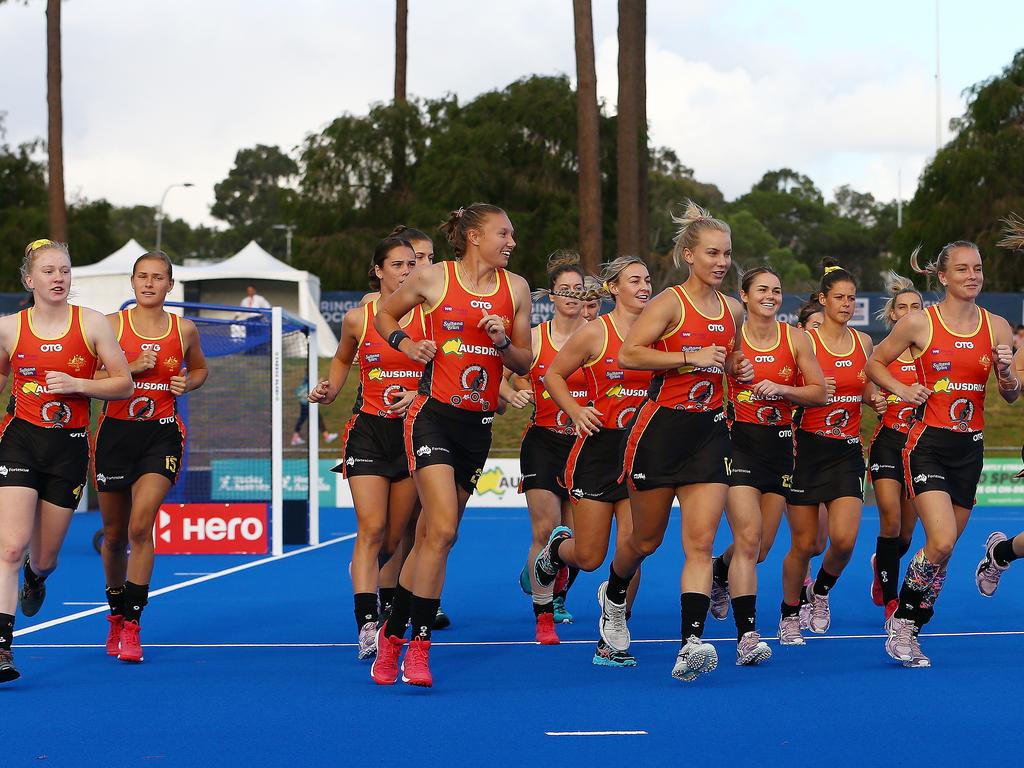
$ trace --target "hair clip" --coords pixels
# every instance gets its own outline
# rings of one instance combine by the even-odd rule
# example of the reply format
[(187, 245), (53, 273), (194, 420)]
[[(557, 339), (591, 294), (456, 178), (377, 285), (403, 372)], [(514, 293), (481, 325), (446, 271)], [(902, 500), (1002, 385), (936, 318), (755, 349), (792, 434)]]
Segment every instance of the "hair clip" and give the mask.
[(454, 214), (456, 218), (461, 219), (465, 211), (463, 207), (461, 207), (455, 211)]
[(824, 275), (827, 275), (833, 271), (844, 269), (840, 266), (837, 265), (825, 267), (824, 271)]
[(610, 293), (608, 281), (606, 280), (602, 282), (602, 290), (607, 293)]

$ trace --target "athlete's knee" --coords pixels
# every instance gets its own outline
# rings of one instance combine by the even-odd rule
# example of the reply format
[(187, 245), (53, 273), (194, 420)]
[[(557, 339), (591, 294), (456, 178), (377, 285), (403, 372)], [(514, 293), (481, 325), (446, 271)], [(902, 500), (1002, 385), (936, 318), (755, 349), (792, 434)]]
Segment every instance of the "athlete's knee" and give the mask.
[(453, 524), (432, 522), (426, 528), (424, 535), (424, 545), (438, 551), (447, 551), (451, 549), (456, 542), (458, 537), (457, 526)]
[(935, 563), (943, 563), (947, 561), (952, 554), (956, 541), (956, 535), (951, 533), (934, 536), (929, 536), (926, 546), (929, 560)]
[(743, 559), (761, 561), (761, 538), (759, 529), (752, 529), (748, 530), (740, 529), (734, 532), (734, 548), (733, 557), (739, 556)]
[(634, 534), (628, 539), (628, 545), (636, 551), (638, 555), (645, 558), (653, 554), (660, 546), (664, 537), (664, 532), (642, 536), (638, 536), (634, 530)]
[(791, 542), (791, 552), (799, 557), (810, 558), (819, 555), (823, 550), (819, 547), (816, 534), (808, 532), (793, 532)]
[(128, 538), (134, 548), (139, 546), (139, 545), (152, 540), (153, 532), (153, 522), (138, 521), (133, 519), (129, 524), (128, 531)]
[(357, 535), (363, 546), (367, 546), (379, 550), (384, 548), (386, 537), (386, 527), (382, 524), (363, 524), (360, 528)]
[(851, 558), (855, 543), (855, 538), (843, 536), (832, 536), (829, 542), (829, 551), (832, 558), (845, 562)]
[(20, 566), (24, 559), (24, 547), (5, 543), (0, 544), (0, 564), (12, 568), (16, 568)]
[(606, 552), (599, 552), (595, 551), (591, 552), (581, 551), (578, 547), (574, 552), (577, 567), (582, 571), (587, 572), (593, 572), (599, 569), (603, 563), (605, 559)]

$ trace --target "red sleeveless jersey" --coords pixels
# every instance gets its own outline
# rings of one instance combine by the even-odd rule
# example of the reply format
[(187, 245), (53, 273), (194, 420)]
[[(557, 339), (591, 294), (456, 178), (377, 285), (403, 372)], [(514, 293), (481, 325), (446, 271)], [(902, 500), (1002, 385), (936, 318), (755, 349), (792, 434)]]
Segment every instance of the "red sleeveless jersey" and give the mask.
[[(363, 307), (364, 313), (363, 326), (358, 345), (360, 388), (353, 411), (390, 418), (403, 417), (387, 411), (407, 390), (416, 390), (423, 373), (423, 365), (411, 360), (403, 352), (393, 349), (377, 331), (373, 321), (381, 299), (378, 298)], [(421, 305), (413, 309), (410, 320), (401, 327), (410, 339), (417, 342), (425, 338), (425, 327)]]
[(835, 378), (836, 388), (827, 405), (803, 409), (799, 425), (801, 430), (836, 439), (859, 439), (863, 393), (867, 378), (864, 370), (867, 358), (860, 335), (851, 329), (847, 329), (852, 336), (845, 352), (834, 352), (825, 345), (817, 329), (808, 330), (817, 359), (825, 377)]
[(105, 404), (104, 415), (109, 418), (144, 421), (170, 418), (176, 414), (176, 398), (170, 391), (170, 379), (181, 372), (184, 355), (184, 346), (181, 335), (179, 317), (172, 313), (168, 313), (169, 320), (168, 331), (160, 337), (148, 337), (141, 334), (135, 329), (130, 310), (126, 309), (118, 313), (119, 326), (117, 336), (120, 345), (129, 361), (135, 360), (144, 350), (152, 350), (158, 355), (155, 367), (141, 373), (134, 374), (134, 392), (132, 397), (125, 400), (109, 401)]
[(933, 392), (925, 403), (922, 420), (926, 425), (961, 432), (975, 432), (983, 430), (985, 389), (992, 365), (992, 350), (995, 345), (989, 313), (980, 307), (978, 328), (971, 334), (961, 335), (949, 330), (943, 321), (937, 304), (925, 309), (930, 325), (930, 340), (916, 361), (919, 382)]
[[(734, 320), (725, 298), (720, 292), (716, 292), (720, 305), (719, 314), (713, 317), (706, 316), (695, 307), (682, 285), (675, 285), (670, 288), (680, 303), (680, 322), (655, 344), (654, 348), (669, 352), (690, 354), (712, 345), (723, 346), (730, 354), (734, 348), (736, 330)], [(723, 404), (723, 368), (717, 366), (701, 368), (689, 364), (672, 370), (655, 373), (652, 380), (652, 400), (660, 405), (682, 410), (702, 412), (721, 408)]]
[[(916, 419), (915, 415), (916, 407), (905, 402), (895, 394), (880, 388), (880, 392), (886, 399), (887, 409), (883, 416), (881, 425), (906, 434)], [(887, 371), (901, 383), (907, 386), (918, 382), (916, 361), (912, 360), (904, 360), (902, 355), (887, 365)]]
[[(528, 375), (531, 383), (535, 407), (533, 421), (535, 425), (566, 434), (573, 434), (573, 424), (564, 411), (559, 408), (545, 388), (543, 381), (546, 373), (558, 351), (554, 346), (550, 334), (551, 321), (546, 321), (538, 326), (540, 342), (539, 347)], [(587, 379), (583, 369), (578, 369), (570, 375), (566, 382), (572, 397), (580, 404), (585, 404), (588, 398)]]
[(10, 356), (11, 376), (11, 399), (8, 406), (8, 414), (37, 426), (70, 429), (88, 428), (90, 421), (89, 398), (77, 395), (49, 394), (45, 385), (47, 372), (62, 372), (76, 378), (92, 379), (96, 369), (96, 354), (85, 335), (79, 306), (69, 305), (69, 318), (67, 327), (61, 335), (53, 338), (39, 336), (32, 327), (31, 309), (22, 310), (18, 315), (18, 335)]
[(456, 261), (441, 262), (444, 270), (444, 288), (440, 300), (425, 312), (427, 338), (433, 339), (437, 346), (435, 357), (425, 368), (418, 391), (440, 401), (465, 410), (491, 412), (497, 409), (500, 378), (503, 366), (501, 355), (488, 335), (478, 324), (485, 312), (500, 316), (508, 334), (515, 314), (515, 303), (508, 273), (503, 269), (496, 269), (496, 288), (489, 294), (475, 294), (462, 285), (456, 266)]
[(605, 339), (603, 351), (595, 360), (583, 367), (587, 385), (587, 399), (601, 414), (601, 425), (606, 428), (623, 429), (643, 402), (647, 398), (651, 380), (651, 372), (647, 371), (622, 369), (617, 361), (623, 338), (619, 333), (610, 313), (591, 321), (602, 323)]
[(754, 393), (753, 386), (761, 381), (770, 381), (789, 386), (794, 385), (799, 374), (789, 326), (776, 320), (777, 332), (777, 342), (769, 348), (759, 348), (750, 343), (743, 328), (741, 331), (741, 349), (754, 368), (754, 379), (748, 383), (742, 383), (732, 377), (728, 377), (728, 394), (732, 412), (729, 417), (735, 422), (787, 426), (792, 423), (792, 406), (780, 397), (766, 397)]

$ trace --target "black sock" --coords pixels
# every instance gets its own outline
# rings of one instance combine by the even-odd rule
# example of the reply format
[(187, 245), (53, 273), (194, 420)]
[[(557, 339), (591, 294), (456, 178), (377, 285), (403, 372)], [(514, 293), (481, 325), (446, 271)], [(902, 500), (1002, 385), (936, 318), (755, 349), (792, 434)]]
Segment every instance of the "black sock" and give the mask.
[(553, 602), (550, 601), (544, 604), (540, 604), (534, 603), (533, 606), (536, 618), (545, 613), (553, 614), (554, 611)]
[(149, 584), (141, 585), (127, 581), (124, 588), (123, 603), (123, 614), (126, 621), (133, 621), (137, 623), (140, 621), (142, 611), (148, 602), (148, 596)]
[(1007, 539), (995, 545), (993, 549), (993, 556), (997, 564), (1001, 566), (1007, 566), (1019, 557), (1013, 552), (1012, 539)]
[(887, 603), (898, 598), (899, 582), (900, 540), (896, 537), (878, 537), (876, 541), (876, 567), (883, 594), (883, 602)]
[(391, 613), (387, 621), (385, 633), (386, 636), (400, 638), (404, 637), (407, 623), (410, 617), (412, 597), (412, 593), (400, 584), (396, 588)]
[(626, 597), (630, 581), (630, 578), (623, 578), (616, 574), (614, 567), (614, 562), (609, 565), (609, 574), (608, 585), (606, 591), (606, 595), (609, 600), (614, 603), (620, 605), (626, 603)]
[(820, 568), (813, 585), (813, 591), (816, 595), (827, 596), (836, 583), (839, 577), (828, 573), (823, 568)]
[(378, 589), (379, 601), (379, 611), (382, 616), (389, 612), (393, 604), (396, 591), (396, 588), (392, 587), (382, 587)]
[(7, 614), (0, 614), (0, 649), (10, 651), (13, 638), (13, 632), (15, 620), (15, 616)]
[(737, 641), (747, 632), (756, 631), (756, 595), (743, 595), (745, 596), (733, 597), (731, 602), (735, 621), (737, 629)]
[(894, 616), (900, 619), (910, 619), (920, 626), (921, 614), (922, 612), (921, 603), (926, 593), (922, 591), (915, 590), (904, 581), (898, 596), (899, 603)]
[(934, 614), (934, 608), (931, 606), (926, 607), (922, 605), (919, 610), (916, 623), (919, 630), (933, 618)]
[(414, 640), (430, 640), (433, 625), (440, 602), (440, 598), (425, 598), (412, 595), (410, 616), (412, 627), (412, 635)]
[(558, 554), (559, 549), (562, 543), (567, 540), (565, 537), (559, 537), (552, 542), (550, 548), (550, 553), (552, 562), (558, 570), (566, 564), (562, 561)]
[(900, 559), (908, 552), (911, 547), (911, 540), (909, 539), (905, 541), (900, 538), (899, 545), (899, 550), (898, 554)]
[(555, 596), (561, 597), (564, 599), (580, 572), (580, 569), (575, 566), (569, 565), (568, 568), (568, 579), (563, 589), (558, 592)]
[(691, 636), (702, 637), (707, 615), (710, 605), (710, 597), (699, 593), (688, 592), (682, 594), (680, 599), (681, 611), (681, 638), (684, 642)]
[(784, 601), (782, 601), (780, 610), (782, 619), (791, 616), (795, 616), (799, 614), (800, 604), (790, 605)]
[(375, 622), (378, 620), (377, 605), (377, 596), (373, 593), (354, 593), (354, 611), (357, 629), (361, 629), (363, 625), (369, 622)]
[(728, 572), (729, 566), (725, 563), (723, 554), (713, 558), (712, 564), (713, 566), (713, 579), (720, 587), (726, 587), (728, 583)]
[(116, 616), (124, 616), (124, 585), (116, 588), (106, 587), (105, 592), (111, 615)]
[(37, 588), (44, 583), (48, 575), (39, 575), (34, 572), (31, 567), (28, 559), (26, 559), (23, 570), (23, 578), (25, 583), (32, 588)]

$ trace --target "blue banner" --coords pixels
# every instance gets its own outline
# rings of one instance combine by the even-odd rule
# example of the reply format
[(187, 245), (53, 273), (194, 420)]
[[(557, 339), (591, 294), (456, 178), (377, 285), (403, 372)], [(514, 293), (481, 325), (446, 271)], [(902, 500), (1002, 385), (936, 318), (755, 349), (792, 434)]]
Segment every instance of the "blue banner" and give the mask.
[[(271, 463), (269, 459), (216, 459), (211, 462), (211, 499), (215, 501), (262, 501), (271, 499)], [(298, 499), (303, 500), (308, 499), (308, 462), (303, 459), (283, 459), (283, 499), (288, 500)], [(336, 488), (340, 476), (330, 470), (339, 463), (337, 459), (319, 459), (319, 502), (321, 506), (335, 506)]]

